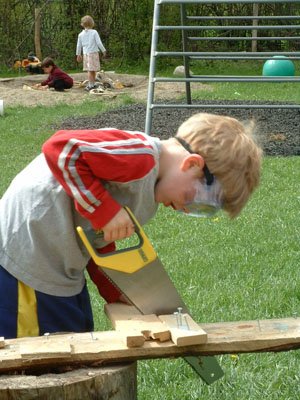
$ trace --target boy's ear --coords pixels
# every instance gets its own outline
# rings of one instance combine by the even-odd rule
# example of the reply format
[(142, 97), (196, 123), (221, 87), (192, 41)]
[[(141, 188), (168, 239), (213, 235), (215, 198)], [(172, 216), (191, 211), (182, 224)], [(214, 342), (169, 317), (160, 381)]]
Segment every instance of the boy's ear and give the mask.
[(191, 154), (187, 156), (186, 156), (182, 162), (180, 167), (182, 171), (185, 171), (194, 166), (198, 166), (201, 169), (203, 169), (205, 164), (205, 162), (202, 156), (198, 154)]

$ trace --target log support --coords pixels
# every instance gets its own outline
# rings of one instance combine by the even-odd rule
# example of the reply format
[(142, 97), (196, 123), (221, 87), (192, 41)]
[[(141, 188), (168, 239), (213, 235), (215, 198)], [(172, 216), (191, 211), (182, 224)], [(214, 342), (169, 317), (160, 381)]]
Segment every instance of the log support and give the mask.
[(35, 375), (4, 375), (0, 376), (0, 396), (1, 400), (30, 400), (34, 399), (53, 400), (79, 399), (82, 400), (137, 400), (136, 362), (133, 363), (107, 367), (95, 368), (82, 368), (57, 374), (51, 373), (37, 376)]

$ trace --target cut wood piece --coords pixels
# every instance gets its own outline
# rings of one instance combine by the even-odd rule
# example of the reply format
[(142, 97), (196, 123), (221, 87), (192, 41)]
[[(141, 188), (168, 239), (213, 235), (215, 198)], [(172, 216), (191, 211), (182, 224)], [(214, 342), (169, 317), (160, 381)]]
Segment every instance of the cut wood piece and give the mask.
[(207, 333), (191, 318), (189, 314), (185, 314), (176, 315), (165, 315), (159, 316), (159, 319), (167, 326), (171, 333), (171, 338), (174, 344), (178, 346), (196, 345), (206, 343), (207, 341)]
[(135, 307), (131, 306), (121, 303), (114, 303), (105, 305), (105, 310), (106, 314), (112, 323), (113, 327), (118, 331), (126, 332), (127, 331), (136, 331), (142, 333), (147, 340), (151, 338), (163, 342), (170, 340), (171, 336), (169, 330), (155, 314), (146, 315), (142, 315)]
[(125, 339), (125, 343), (128, 348), (141, 347), (143, 346), (147, 338), (141, 328), (136, 324), (132, 323), (132, 321), (125, 319), (130, 317), (128, 316), (140, 316), (139, 311), (135, 307), (122, 303), (114, 303), (112, 304), (107, 304), (104, 306), (105, 312), (112, 324), (114, 328), (118, 331), (122, 331)]
[(171, 334), (168, 328), (167, 330), (160, 321), (158, 324), (157, 322), (155, 327), (152, 323), (151, 328), (151, 335), (150, 333), (151, 338), (155, 340), (159, 340), (161, 342), (165, 342), (170, 340), (171, 338)]
[(123, 333), (136, 331), (143, 335), (148, 340), (152, 339), (157, 340), (163, 342), (167, 341), (171, 339), (170, 331), (159, 319), (156, 315), (153, 314), (149, 315), (145, 315), (133, 316), (132, 319), (120, 320), (115, 320), (114, 324), (116, 330)]
[(145, 338), (143, 334), (136, 331), (132, 331), (134, 332), (124, 332), (125, 336), (125, 343), (128, 348), (141, 347), (144, 345), (146, 339)]
[(151, 338), (151, 331), (149, 330), (142, 330), (141, 332), (143, 335), (145, 339), (146, 340), (150, 340)]
[(0, 337), (0, 349), (5, 347), (5, 342), (4, 337)]
[(205, 333), (199, 333), (199, 331), (195, 331), (185, 330), (178, 328), (172, 328), (171, 331), (171, 338), (174, 344), (178, 346), (184, 346), (197, 345), (201, 344), (206, 343), (207, 339), (207, 334)]

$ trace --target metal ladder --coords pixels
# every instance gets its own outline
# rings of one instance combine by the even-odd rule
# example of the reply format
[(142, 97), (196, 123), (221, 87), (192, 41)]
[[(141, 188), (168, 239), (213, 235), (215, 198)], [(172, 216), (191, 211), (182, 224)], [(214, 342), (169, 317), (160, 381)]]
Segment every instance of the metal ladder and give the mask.
[[(284, 42), (291, 41), (300, 41), (300, 15), (268, 16), (251, 15), (245, 16), (238, 15), (216, 16), (205, 15), (195, 16), (187, 13), (189, 5), (202, 4), (252, 4), (252, 7), (260, 4), (297, 3), (300, 10), (300, 0), (202, 0), (155, 0), (154, 7), (149, 77), (145, 130), (147, 134), (151, 133), (154, 110), (160, 108), (219, 108), (219, 104), (193, 104), (192, 100), (191, 87), (192, 82), (210, 83), (215, 82), (261, 82), (300, 82), (300, 76), (254, 76), (192, 75), (190, 71), (190, 60), (267, 60), (275, 56), (284, 56), (291, 60), (300, 60), (300, 51), (270, 51), (266, 52), (254, 51), (233, 52), (227, 51), (214, 52), (200, 51), (189, 51), (189, 46), (192, 42), (194, 48), (196, 43), (223, 41), (238, 41), (245, 40), (253, 43), (262, 40), (276, 41), (280, 40)], [(161, 82), (185, 82), (186, 104), (155, 103), (155, 85)], [(156, 62), (159, 57), (167, 57), (182, 58), (184, 67), (184, 77), (162, 77), (156, 76)], [(182, 51), (159, 51), (159, 32), (166, 31), (174, 31), (181, 31)], [(165, 25), (160, 25), (161, 8), (177, 4), (180, 15), (180, 25), (171, 26)], [(300, 105), (292, 104), (281, 104), (230, 104), (222, 105), (222, 108), (300, 108)], [(243, 36), (225, 37), (227, 30), (243, 32)], [(279, 20), (281, 25), (265, 25), (266, 21)], [(190, 32), (198, 32), (202, 35), (190, 36)], [(262, 31), (266, 36), (258, 36), (258, 31)], [(270, 31), (271, 35), (266, 35), (266, 31)], [(247, 25), (240, 23), (245, 20)], [(277, 31), (274, 37), (273, 31)], [(284, 29), (285, 35), (281, 34)], [(250, 31), (252, 35), (248, 36)]]

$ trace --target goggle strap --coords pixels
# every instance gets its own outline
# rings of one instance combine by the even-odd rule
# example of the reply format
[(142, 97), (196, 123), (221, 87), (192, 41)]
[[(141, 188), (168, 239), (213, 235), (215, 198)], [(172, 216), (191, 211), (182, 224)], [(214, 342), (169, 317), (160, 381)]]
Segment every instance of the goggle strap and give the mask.
[[(205, 163), (203, 170), (206, 180), (206, 184), (209, 186), (213, 184), (214, 180), (214, 176), (209, 170), (206, 164)], [(175, 136), (175, 138), (189, 153), (194, 154), (198, 154), (194, 152), (193, 152), (189, 144), (183, 138)]]
[(191, 148), (190, 146), (183, 138), (175, 136), (175, 138), (189, 153), (194, 154), (194, 153)]
[(214, 175), (211, 173), (206, 164), (205, 163), (203, 170), (206, 180), (207, 185), (209, 186), (213, 184), (214, 180)]

